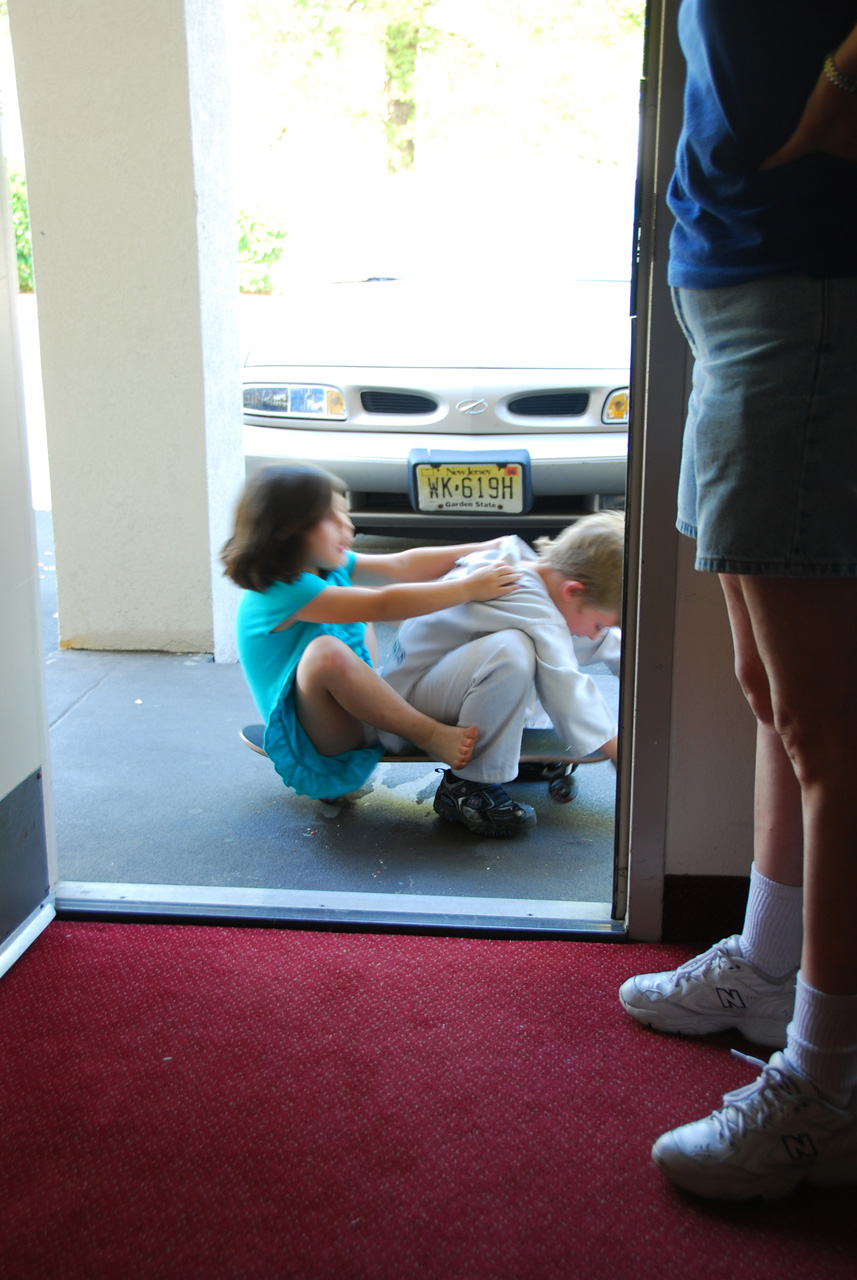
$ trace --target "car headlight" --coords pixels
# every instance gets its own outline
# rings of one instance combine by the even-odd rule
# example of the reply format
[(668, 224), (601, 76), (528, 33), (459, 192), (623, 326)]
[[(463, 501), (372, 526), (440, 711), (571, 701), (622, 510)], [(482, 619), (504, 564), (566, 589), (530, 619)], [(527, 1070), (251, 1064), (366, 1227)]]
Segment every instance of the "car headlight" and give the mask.
[(344, 420), (348, 416), (342, 392), (333, 387), (303, 384), (257, 385), (244, 385), (243, 402), (245, 412), (255, 414), (294, 418), (309, 418), (327, 420)]
[(606, 400), (602, 412), (602, 420), (603, 424), (627, 423), (629, 415), (629, 393), (627, 389), (620, 389), (610, 393)]

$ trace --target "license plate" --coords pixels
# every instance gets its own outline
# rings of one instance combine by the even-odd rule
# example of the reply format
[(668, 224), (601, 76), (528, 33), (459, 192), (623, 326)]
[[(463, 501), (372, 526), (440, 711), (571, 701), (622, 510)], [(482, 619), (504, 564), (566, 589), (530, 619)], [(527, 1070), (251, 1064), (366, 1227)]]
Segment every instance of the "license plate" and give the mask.
[(417, 463), (414, 467), (413, 493), (416, 509), (423, 512), (482, 513), (501, 512), (520, 515), (527, 507), (527, 464), (516, 461), (486, 461)]

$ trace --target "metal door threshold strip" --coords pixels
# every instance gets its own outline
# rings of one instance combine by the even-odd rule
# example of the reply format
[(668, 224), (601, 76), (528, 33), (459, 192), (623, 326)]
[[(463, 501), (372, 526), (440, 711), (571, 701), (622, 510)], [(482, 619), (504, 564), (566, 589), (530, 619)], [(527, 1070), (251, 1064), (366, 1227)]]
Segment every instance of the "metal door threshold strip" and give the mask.
[(484, 931), (516, 933), (556, 934), (625, 937), (624, 925), (610, 918), (611, 903), (429, 895), (202, 886), (59, 881), (56, 886), (56, 910), (63, 916), (104, 914), (155, 917), (196, 917), (229, 920), (291, 922), (442, 930), (446, 932)]

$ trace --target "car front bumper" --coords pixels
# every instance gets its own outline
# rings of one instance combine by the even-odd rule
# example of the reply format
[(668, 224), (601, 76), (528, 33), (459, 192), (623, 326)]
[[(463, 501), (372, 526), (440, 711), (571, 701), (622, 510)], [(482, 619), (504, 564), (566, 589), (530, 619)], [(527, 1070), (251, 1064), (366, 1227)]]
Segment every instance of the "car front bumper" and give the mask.
[[(244, 447), (247, 475), (264, 466), (293, 461), (310, 462), (332, 471), (344, 481), (352, 496), (352, 514), (358, 529), (461, 527), (477, 524), (486, 528), (560, 528), (576, 516), (604, 505), (617, 505), (626, 490), (627, 433), (612, 431), (542, 435), (485, 435), (467, 440), (455, 434), (377, 433), (244, 425)], [(460, 451), (464, 445), (493, 453), (525, 449), (530, 457), (534, 508), (523, 516), (414, 512), (408, 497), (408, 456), (411, 449), (429, 447), (438, 454)]]

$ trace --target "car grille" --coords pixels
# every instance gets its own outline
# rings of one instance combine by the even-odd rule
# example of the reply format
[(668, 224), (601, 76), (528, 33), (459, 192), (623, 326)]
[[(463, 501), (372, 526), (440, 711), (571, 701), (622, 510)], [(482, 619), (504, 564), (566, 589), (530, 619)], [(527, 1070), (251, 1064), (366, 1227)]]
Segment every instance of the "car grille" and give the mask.
[[(407, 495), (388, 492), (351, 492), (351, 514), (360, 524), (371, 519), (371, 514), (391, 514), (413, 515), (413, 508)], [(534, 498), (531, 515), (555, 516), (564, 515), (576, 516), (590, 513), (596, 508), (591, 498), (585, 495), (570, 495), (566, 496), (549, 495)], [(606, 505), (624, 510), (624, 498), (618, 495), (606, 498)], [(440, 523), (440, 518), (431, 515), (427, 523)]]
[(557, 391), (544, 394), (532, 394), (518, 397), (508, 402), (508, 411), (519, 416), (534, 417), (570, 417), (583, 415), (588, 408), (589, 396), (587, 392), (567, 391)]
[(411, 393), (388, 391), (362, 391), (361, 396), (362, 407), (369, 413), (380, 414), (408, 415), (429, 414), (435, 412), (438, 406), (436, 401), (429, 397)]

